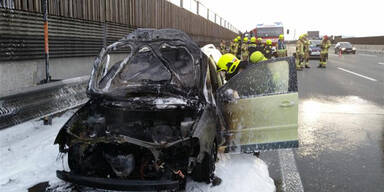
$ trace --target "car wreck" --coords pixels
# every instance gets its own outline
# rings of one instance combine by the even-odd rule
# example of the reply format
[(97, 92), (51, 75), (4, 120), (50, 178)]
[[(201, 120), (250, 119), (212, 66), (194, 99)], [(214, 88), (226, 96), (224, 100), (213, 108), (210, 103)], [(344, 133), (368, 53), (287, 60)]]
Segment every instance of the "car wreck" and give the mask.
[(268, 60), (251, 65), (228, 81), (223, 81), (222, 74), (217, 72), (216, 63), (220, 54), (212, 44), (201, 49), (183, 32), (173, 29), (138, 29), (124, 38), (102, 50), (96, 59), (87, 90), (89, 101), (72, 116), (59, 132), (55, 141), (59, 146), (60, 153), (68, 153), (68, 163), (70, 171), (58, 170), (57, 175), (60, 179), (77, 184), (105, 189), (120, 190), (183, 190), (186, 185), (186, 177), (190, 176), (194, 181), (210, 183), (214, 180), (215, 163), (219, 146), (223, 146), (226, 152), (240, 152), (251, 153), (255, 151), (297, 147), (298, 143), (297, 125), (298, 109), (298, 91), (294, 59), (289, 57)]
[(213, 176), (217, 154), (217, 147), (222, 141), (220, 125), (209, 76), (208, 58), (202, 53), (197, 45), (183, 32), (171, 29), (138, 29), (124, 38), (102, 50), (95, 62), (87, 90), (89, 101), (75, 113), (61, 129), (55, 141), (59, 146), (60, 152), (68, 154), (68, 164), (71, 171), (57, 171), (57, 176), (63, 180), (82, 185), (115, 190), (155, 190), (184, 189), (188, 174), (195, 180), (209, 183)]

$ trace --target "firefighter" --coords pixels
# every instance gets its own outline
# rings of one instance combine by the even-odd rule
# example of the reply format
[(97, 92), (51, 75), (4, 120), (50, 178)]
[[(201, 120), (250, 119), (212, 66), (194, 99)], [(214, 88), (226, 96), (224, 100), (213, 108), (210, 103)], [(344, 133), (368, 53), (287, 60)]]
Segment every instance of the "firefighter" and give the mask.
[(254, 64), (259, 62), (267, 60), (264, 56), (260, 51), (255, 51), (255, 52), (251, 54), (250, 58), (250, 62)]
[(304, 46), (303, 35), (300, 35), (298, 41), (297, 39), (296, 48), (296, 69), (299, 71), (303, 70), (302, 69), (302, 64), (304, 56)]
[(227, 81), (235, 75), (240, 72), (247, 67), (249, 63), (246, 61), (242, 61), (238, 59), (237, 58), (235, 55), (229, 53), (221, 56), (217, 64), (218, 72), (223, 71), (226, 73), (225, 76), (225, 78)]
[(328, 57), (328, 49), (330, 48), (331, 44), (330, 40), (329, 40), (327, 35), (326, 34), (323, 38), (322, 42), (321, 43), (320, 61), (320, 63), (318, 67), (321, 68), (326, 68), (327, 61)]
[(248, 61), (249, 54), (248, 47), (248, 38), (246, 37), (244, 37), (243, 42), (241, 48), (241, 60), (244, 61)]
[(221, 54), (223, 54), (227, 53), (226, 41), (225, 40), (221, 40), (220, 46), (220, 50)]
[(266, 41), (266, 45), (264, 49), (264, 55), (267, 59), (271, 59), (273, 54), (272, 44), (272, 40), (271, 39), (267, 39)]
[(306, 68), (310, 68), (309, 63), (309, 48), (310, 42), (308, 38), (308, 36), (309, 35), (305, 34), (303, 36), (304, 45), (303, 50), (304, 48), (304, 57), (302, 65)]
[(256, 51), (259, 51), (263, 53), (264, 55), (264, 44), (262, 42), (262, 38), (257, 38), (257, 44), (256, 42), (257, 46)]
[(250, 42), (248, 46), (248, 49), (249, 55), (252, 55), (253, 52), (257, 51), (256, 48), (257, 50), (256, 37), (252, 37)]
[(237, 54), (235, 55), (237, 58), (241, 58), (241, 54), (242, 40), (240, 36), (237, 36), (238, 42), (238, 47), (237, 45), (238, 49)]
[(233, 55), (237, 55), (238, 51), (238, 38), (235, 38), (231, 44), (230, 47), (230, 51)]
[(285, 35), (281, 34), (279, 35), (279, 39), (277, 43), (277, 53), (278, 57), (286, 57), (287, 55), (287, 51), (286, 46), (284, 42), (284, 36)]

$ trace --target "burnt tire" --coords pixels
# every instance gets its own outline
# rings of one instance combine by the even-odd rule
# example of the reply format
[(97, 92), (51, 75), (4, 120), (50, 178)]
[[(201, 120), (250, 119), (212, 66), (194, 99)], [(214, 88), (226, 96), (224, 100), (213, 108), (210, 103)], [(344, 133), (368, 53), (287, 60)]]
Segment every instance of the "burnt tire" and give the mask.
[(199, 182), (203, 182), (210, 183), (212, 178), (213, 178), (213, 173), (215, 169), (215, 163), (217, 159), (217, 144), (216, 140), (215, 140), (212, 145), (211, 151), (210, 153), (206, 153), (202, 162), (197, 164), (193, 170), (191, 176), (193, 180)]

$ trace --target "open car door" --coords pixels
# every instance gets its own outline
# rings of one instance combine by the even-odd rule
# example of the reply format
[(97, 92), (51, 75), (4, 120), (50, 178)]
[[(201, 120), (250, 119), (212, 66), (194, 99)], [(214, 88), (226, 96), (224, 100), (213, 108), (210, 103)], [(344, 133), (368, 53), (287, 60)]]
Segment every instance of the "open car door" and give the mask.
[(252, 65), (232, 78), (223, 86), (218, 90), (217, 95), (218, 106), (226, 125), (225, 136), (226, 134), (226, 144), (231, 151), (241, 149), (242, 152), (251, 152), (257, 150), (266, 150), (282, 148), (289, 148), (298, 147), (298, 100), (297, 77), (294, 60), (291, 56), (274, 60), (268, 60)]

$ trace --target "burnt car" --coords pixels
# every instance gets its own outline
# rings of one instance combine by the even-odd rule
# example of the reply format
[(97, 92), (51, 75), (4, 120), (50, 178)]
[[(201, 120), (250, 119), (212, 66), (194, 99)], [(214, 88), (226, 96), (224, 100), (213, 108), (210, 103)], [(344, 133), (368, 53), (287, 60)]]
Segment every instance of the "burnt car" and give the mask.
[(356, 48), (354, 47), (353, 46), (350, 42), (338, 42), (335, 46), (335, 54), (339, 54), (341, 51), (341, 54), (348, 53), (356, 54)]
[(202, 53), (196, 43), (191, 40), (184, 32), (172, 29), (138, 29), (115, 43), (103, 49), (96, 60), (91, 75), (87, 91), (89, 101), (75, 113), (61, 129), (55, 141), (61, 153), (67, 153), (70, 171), (57, 170), (57, 176), (61, 179), (77, 184), (106, 189), (119, 190), (176, 190), (185, 188), (186, 176), (191, 176), (193, 180), (209, 183), (212, 179), (217, 155), (217, 146), (223, 142), (222, 138), (223, 131), (215, 101), (215, 93), (218, 86), (216, 72), (212, 63), (207, 56)]

